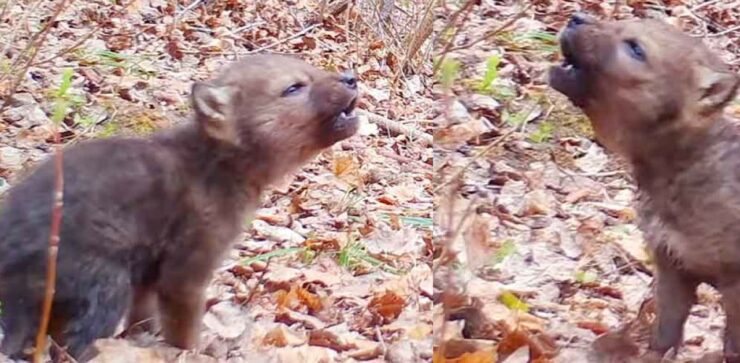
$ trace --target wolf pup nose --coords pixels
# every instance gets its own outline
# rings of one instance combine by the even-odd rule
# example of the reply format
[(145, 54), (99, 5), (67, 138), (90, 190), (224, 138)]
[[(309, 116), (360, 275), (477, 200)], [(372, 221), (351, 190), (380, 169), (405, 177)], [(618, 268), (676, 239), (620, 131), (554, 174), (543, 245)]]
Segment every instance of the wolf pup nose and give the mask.
[[(127, 326), (153, 329), (152, 318), (156, 317), (167, 343), (185, 349), (197, 347), (204, 307), (204, 290), (216, 265), (240, 232), (243, 222), (259, 203), (263, 188), (309, 161), (323, 149), (356, 133), (359, 123), (354, 111), (358, 96), (356, 77), (321, 71), (300, 60), (284, 56), (264, 55), (250, 57), (226, 67), (216, 79), (193, 84), (191, 98), (194, 114), (193, 120), (179, 128), (160, 132), (148, 138), (116, 138), (85, 142), (64, 150), (64, 207), (61, 227), (56, 286), (49, 331), (55, 341), (80, 362), (88, 360), (95, 354), (89, 345), (96, 339), (111, 336), (127, 310)], [(31, 349), (38, 326), (45, 283), (46, 261), (53, 197), (54, 167), (48, 160), (10, 190), (0, 210), (0, 324), (5, 334), (0, 352), (21, 359)]]
[(740, 78), (699, 40), (692, 38), (669, 25), (654, 20), (635, 20), (604, 22), (576, 14), (561, 34), (560, 41), (564, 62), (550, 69), (550, 85), (566, 96), (587, 114), (601, 143), (629, 161), (639, 190), (639, 225), (655, 258), (657, 316), (649, 347), (652, 355), (660, 355), (681, 344), (684, 323), (694, 302), (696, 285), (703, 282), (713, 285), (722, 295), (723, 306), (727, 317), (724, 352), (727, 362), (740, 362), (740, 129), (737, 121), (723, 114), (723, 109), (737, 94)]

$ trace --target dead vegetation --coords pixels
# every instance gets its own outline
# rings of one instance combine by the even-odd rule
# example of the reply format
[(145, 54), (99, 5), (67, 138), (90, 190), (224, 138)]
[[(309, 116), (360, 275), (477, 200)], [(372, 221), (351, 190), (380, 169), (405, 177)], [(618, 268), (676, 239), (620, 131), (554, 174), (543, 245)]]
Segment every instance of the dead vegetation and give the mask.
[(183, 352), (162, 346), (157, 337), (100, 341), (101, 360), (160, 362), (184, 359), (191, 361), (323, 361), (330, 359), (407, 362), (431, 360), (431, 148), (432, 80), (431, 75), (432, 3), (420, 1), (291, 1), (288, 7), (283, 1), (193, 1), (184, 3), (161, 0), (101, 1), (8, 1), (0, 5), (0, 41), (3, 51), (0, 60), (0, 194), (54, 148), (90, 138), (147, 133), (180, 122), (187, 115), (189, 88), (193, 80), (205, 79), (226, 62), (251, 53), (270, 52), (295, 54), (318, 66), (333, 70), (352, 70), (359, 76), (364, 122), (358, 136), (340, 144), (268, 195), (251, 226), (244, 225), (244, 237), (211, 283), (202, 345), (197, 352)]
[[(594, 140), (588, 120), (564, 98), (547, 88), (545, 76), (548, 65), (559, 61), (557, 34), (573, 11), (584, 11), (603, 18), (660, 17), (703, 39), (737, 70), (740, 65), (740, 14), (737, 1), (586, 1), (548, 0), (529, 2), (505, 1), (475, 1), (445, 2), (439, 12), (437, 53), (435, 57), (437, 108), (434, 136), (434, 306), (435, 362), (563, 362), (630, 361), (645, 348), (654, 307), (651, 298), (652, 265), (634, 221), (635, 187), (622, 162), (604, 151)], [(715, 293), (703, 285), (699, 290), (699, 305), (692, 310), (678, 361), (715, 360), (722, 334), (716, 323), (723, 319)], [(740, 115), (740, 100), (729, 111)]]

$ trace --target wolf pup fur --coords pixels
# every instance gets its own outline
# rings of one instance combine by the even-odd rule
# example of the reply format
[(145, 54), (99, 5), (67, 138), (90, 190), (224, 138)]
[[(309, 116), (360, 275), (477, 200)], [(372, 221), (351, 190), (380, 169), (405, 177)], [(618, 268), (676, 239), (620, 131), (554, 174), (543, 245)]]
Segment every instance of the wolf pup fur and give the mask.
[(550, 69), (550, 85), (564, 94), (588, 115), (599, 141), (629, 162), (640, 193), (638, 203), (639, 225), (655, 258), (657, 317), (648, 352), (652, 356), (660, 355), (681, 344), (684, 324), (695, 299), (696, 286), (702, 282), (711, 284), (720, 291), (727, 318), (724, 340), (724, 354), (728, 362), (740, 362), (740, 130), (736, 121), (723, 114), (724, 108), (737, 94), (740, 78), (699, 40), (686, 35), (673, 26), (654, 20), (631, 20), (603, 22), (582, 14), (575, 14), (561, 35), (560, 44), (566, 62)]
[[(358, 95), (356, 79), (352, 75), (327, 73), (292, 57), (259, 54), (230, 65), (215, 80), (195, 83), (192, 88), (193, 122), (143, 138), (115, 138), (85, 142), (64, 150), (64, 195), (56, 285), (49, 334), (77, 360), (87, 360), (96, 354), (91, 344), (95, 339), (111, 336), (127, 310), (129, 326), (158, 316), (166, 343), (185, 349), (196, 348), (204, 306), (204, 291), (215, 267), (238, 235), (246, 218), (258, 205), (263, 188), (315, 157), (321, 150), (355, 134), (359, 123), (353, 112)], [(0, 211), (0, 300), (2, 304), (1, 322), (5, 335), (0, 352), (19, 359), (28, 354), (39, 325), (45, 283), (46, 263), (53, 197), (54, 166), (48, 161), (11, 189)]]

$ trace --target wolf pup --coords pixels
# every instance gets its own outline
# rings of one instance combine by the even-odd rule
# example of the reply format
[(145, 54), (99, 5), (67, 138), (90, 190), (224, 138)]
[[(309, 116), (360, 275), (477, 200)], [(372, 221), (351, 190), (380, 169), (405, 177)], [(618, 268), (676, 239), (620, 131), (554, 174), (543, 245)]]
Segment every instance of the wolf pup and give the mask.
[[(195, 113), (192, 123), (145, 138), (116, 138), (85, 142), (64, 150), (64, 195), (56, 287), (49, 330), (52, 339), (78, 360), (87, 360), (96, 354), (90, 345), (95, 339), (111, 336), (127, 310), (129, 326), (152, 318), (157, 311), (165, 342), (187, 350), (197, 346), (204, 305), (204, 290), (217, 264), (239, 233), (246, 218), (259, 203), (264, 187), (304, 164), (324, 149), (355, 134), (359, 122), (353, 111), (358, 97), (356, 80), (353, 76), (328, 73), (286, 56), (262, 55), (250, 57), (227, 67), (215, 80), (193, 84), (191, 100)], [(0, 352), (19, 359), (29, 353), (38, 328), (45, 283), (46, 260), (53, 198), (54, 166), (48, 161), (10, 190), (0, 210), (0, 323), (6, 335), (0, 347)]]
[(550, 68), (549, 81), (551, 86), (565, 95), (589, 117), (599, 141), (629, 162), (640, 192), (639, 203), (640, 227), (655, 257), (657, 317), (649, 348), (652, 355), (664, 353), (681, 344), (684, 324), (695, 298), (698, 283), (708, 283), (719, 289), (727, 319), (724, 341), (724, 352), (727, 362), (740, 362), (740, 130), (736, 121), (723, 114), (723, 109), (735, 96), (740, 84), (740, 78), (703, 44), (672, 26), (654, 20), (635, 20), (603, 22), (581, 14), (573, 16), (560, 38), (561, 49), (565, 59), (564, 64)]

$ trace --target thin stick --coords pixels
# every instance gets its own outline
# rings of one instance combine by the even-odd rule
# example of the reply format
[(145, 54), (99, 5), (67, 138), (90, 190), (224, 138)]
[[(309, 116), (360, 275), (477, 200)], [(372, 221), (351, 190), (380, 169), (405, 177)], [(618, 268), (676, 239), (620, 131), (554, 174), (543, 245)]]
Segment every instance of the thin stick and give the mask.
[[(10, 65), (9, 69), (15, 69), (16, 66), (19, 65), (26, 55), (30, 52), (34, 55), (45, 38), (46, 34), (51, 28), (57, 17), (65, 7), (67, 1), (62, 1), (45, 25), (41, 30), (33, 34), (23, 50)], [(27, 12), (31, 13), (35, 13), (36, 8), (40, 2), (35, 3), (33, 8)], [(6, 45), (8, 46), (12, 46), (13, 40)], [(43, 40), (37, 44), (39, 37)], [(14, 31), (13, 37), (15, 37), (15, 33)]]
[(256, 53), (272, 48), (296, 38), (300, 37), (304, 35), (320, 25), (321, 24), (317, 23), (309, 26), (305, 28), (299, 32), (291, 36), (256, 49), (252, 51), (248, 52), (248, 54), (252, 54)]
[(411, 139), (419, 139), (425, 147), (433, 144), (433, 136), (423, 131), (417, 129), (386, 118), (382, 116), (366, 111), (357, 109), (357, 113), (366, 117), (369, 121), (379, 125), (394, 133), (406, 135)]
[(178, 14), (176, 15), (175, 22), (180, 18), (186, 13), (194, 9), (198, 6), (204, 1), (202, 0), (195, 0), (184, 9)]
[(14, 6), (13, 1), (14, 0), (7, 0), (3, 5), (2, 11), (0, 11), (0, 20), (4, 19), (6, 13), (8, 9)]
[[(68, 4), (67, 0), (63, 0), (55, 10), (49, 19), (45, 27), (34, 35), (25, 50), (31, 49), (31, 53), (23, 67), (18, 71), (18, 75), (11, 84), (9, 92), (0, 108), (0, 115), (8, 107), (13, 96), (22, 82), (28, 70), (35, 59), (51, 28), (51, 26)], [(15, 70), (15, 66), (22, 57), (20, 54), (16, 60), (10, 68)], [(70, 0), (71, 4), (74, 0)]]
[[(32, 5), (30, 9), (24, 9), (24, 15), (22, 19), (13, 26), (10, 37), (4, 45), (1, 54), (6, 54), (10, 47), (15, 44), (16, 36), (21, 33), (20, 27), (25, 24), (27, 27), (27, 21), (30, 14), (36, 14), (36, 9), (41, 2), (40, 0)], [(27, 51), (25, 49), (16, 56), (21, 57)]]
[(700, 9), (713, 4), (719, 1), (720, 0), (711, 0), (704, 2), (697, 5), (691, 8), (690, 9), (690, 10), (695, 11), (700, 10)]
[(466, 44), (448, 49), (446, 52), (451, 52), (460, 50), (472, 47), (474, 45), (491, 38), (503, 31), (510, 26), (519, 19), (531, 8), (532, 4), (531, 3), (527, 5), (520, 11), (501, 25), (495, 29), (485, 34), (479, 38)]
[(457, 36), (462, 28), (462, 24), (464, 24), (467, 20), (467, 18), (475, 2), (470, 0), (462, 6), (463, 7), (453, 14), (448, 23), (443, 30), (442, 34), (448, 29), (455, 25), (458, 17), (462, 14), (462, 19), (459, 25), (455, 28), (452, 36), (449, 41), (445, 44), (444, 49), (440, 53), (441, 55), (436, 63), (433, 67), (433, 74), (436, 75), (441, 66), (444, 62), (447, 55), (451, 50)]
[[(70, 46), (58, 52), (54, 55), (47, 58), (31, 64), (33, 66), (38, 66), (49, 62), (53, 60), (61, 57), (75, 50), (84, 43), (92, 37), (102, 26), (103, 22), (97, 22), (95, 26), (88, 33), (83, 36), (76, 42)], [(136, 1), (132, 0), (123, 6), (122, 10), (125, 10)]]
[(264, 285), (265, 279), (264, 279), (267, 272), (274, 257), (270, 257), (267, 261), (263, 270), (259, 277), (255, 286), (251, 289), (249, 294), (245, 300), (239, 305), (243, 306), (247, 306), (251, 301), (256, 294), (258, 287)]
[(63, 155), (59, 127), (55, 124), (54, 136), (55, 148), (55, 164), (54, 203), (53, 204), (48, 254), (45, 292), (40, 326), (36, 337), (36, 341), (33, 359), (33, 363), (41, 363), (42, 355), (46, 342), (46, 337), (51, 314), (52, 303), (55, 291), (56, 271), (60, 230), (63, 202)]
[(101, 27), (101, 23), (97, 23), (95, 27), (77, 41), (77, 42), (54, 55), (47, 58), (39, 61), (32, 64), (34, 66), (38, 66), (49, 62), (53, 60), (63, 56), (75, 50), (84, 43), (92, 37)]
[(740, 31), (740, 26), (734, 26), (734, 27), (724, 30), (720, 32), (716, 33), (707, 34), (706, 37), (720, 37), (736, 31)]

